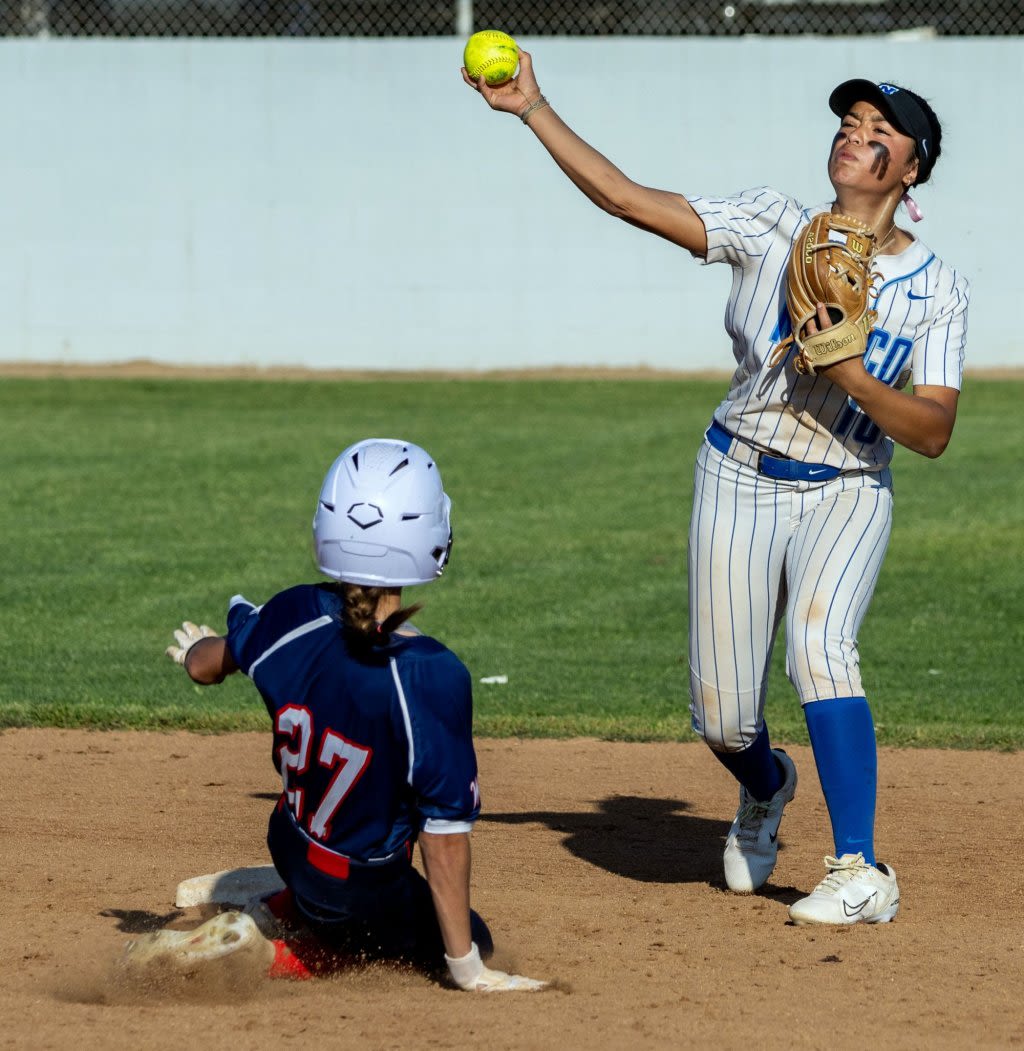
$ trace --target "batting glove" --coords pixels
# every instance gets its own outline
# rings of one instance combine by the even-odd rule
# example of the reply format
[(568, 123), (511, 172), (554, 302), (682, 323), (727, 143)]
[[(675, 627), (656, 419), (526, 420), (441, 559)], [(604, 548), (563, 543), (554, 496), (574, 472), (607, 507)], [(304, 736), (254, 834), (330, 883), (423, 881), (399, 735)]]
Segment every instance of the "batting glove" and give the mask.
[(483, 964), (478, 947), (474, 941), (469, 953), (463, 957), (454, 959), (445, 954), (445, 959), (451, 976), (456, 985), (462, 990), (475, 992), (536, 991), (546, 988), (549, 983), (490, 969)]
[(206, 625), (199, 626), (189, 621), (184, 621), (181, 629), (174, 630), (174, 636), (177, 641), (177, 646), (169, 646), (165, 651), (166, 655), (177, 664), (184, 665), (187, 653), (197, 642), (204, 638), (216, 636), (216, 632)]

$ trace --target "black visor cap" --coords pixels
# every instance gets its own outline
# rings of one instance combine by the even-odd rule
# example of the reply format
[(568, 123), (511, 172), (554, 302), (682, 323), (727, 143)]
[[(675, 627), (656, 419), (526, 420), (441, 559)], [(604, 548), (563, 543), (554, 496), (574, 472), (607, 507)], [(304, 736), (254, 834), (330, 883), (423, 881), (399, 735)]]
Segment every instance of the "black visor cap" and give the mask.
[(866, 101), (874, 103), (899, 131), (915, 140), (919, 167), (918, 182), (923, 182), (930, 173), (935, 161), (935, 149), (939, 135), (938, 131), (919, 97), (907, 89), (888, 83), (877, 84), (863, 79), (853, 79), (840, 84), (830, 95), (829, 104), (831, 111), (842, 119), (857, 101)]

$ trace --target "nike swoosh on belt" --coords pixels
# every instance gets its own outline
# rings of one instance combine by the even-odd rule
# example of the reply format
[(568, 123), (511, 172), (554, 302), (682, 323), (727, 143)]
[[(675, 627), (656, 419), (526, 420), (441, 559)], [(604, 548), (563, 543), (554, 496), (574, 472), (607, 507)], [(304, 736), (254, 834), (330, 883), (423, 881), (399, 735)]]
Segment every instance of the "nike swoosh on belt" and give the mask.
[(926, 300), (934, 297), (932, 295), (918, 295), (908, 290), (907, 294), (907, 298), (911, 300)]

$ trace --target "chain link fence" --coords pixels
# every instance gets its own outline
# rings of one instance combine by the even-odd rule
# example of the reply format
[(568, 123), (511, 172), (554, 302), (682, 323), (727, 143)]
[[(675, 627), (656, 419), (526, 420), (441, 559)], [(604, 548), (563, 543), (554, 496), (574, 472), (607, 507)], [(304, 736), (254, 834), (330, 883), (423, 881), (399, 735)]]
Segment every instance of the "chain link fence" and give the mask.
[(1015, 35), (1024, 33), (1024, 3), (1020, 0), (715, 0), (577, 0), (558, 4), (549, 0), (215, 0), (0, 0), (0, 33), (7, 36), (175, 36), (179, 37), (242, 36), (394, 37), (466, 36), (476, 28), (495, 26), (522, 37), (627, 35), (672, 36), (800, 35), (855, 35), (914, 31), (923, 35)]

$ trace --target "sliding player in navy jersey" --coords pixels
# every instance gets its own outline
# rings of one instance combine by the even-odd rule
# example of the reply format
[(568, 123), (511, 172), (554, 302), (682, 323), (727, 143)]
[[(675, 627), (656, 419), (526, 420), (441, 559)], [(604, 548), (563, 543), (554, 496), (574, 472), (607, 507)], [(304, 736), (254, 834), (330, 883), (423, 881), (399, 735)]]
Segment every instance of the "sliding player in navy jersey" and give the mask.
[[(472, 733), (472, 692), (469, 671), (451, 651), (408, 623), (420, 606), (402, 606), (402, 587), (430, 582), (441, 575), (451, 550), (450, 507), (436, 465), (420, 446), (390, 439), (368, 439), (349, 447), (337, 458), (324, 479), (313, 523), (316, 563), (331, 582), (290, 587), (259, 607), (237, 595), (230, 601), (225, 637), (186, 621), (168, 652), (198, 684), (215, 684), (238, 670), (250, 677), (263, 699), (273, 723), (273, 759), (284, 787), (269, 821), (270, 853), (305, 932), (324, 948), (347, 957), (405, 960), (428, 971), (445, 971), (461, 989), (476, 991), (536, 990), (546, 983), (493, 970), (481, 961), (491, 946), (487, 927), (470, 908), (470, 833), (481, 806)], [(261, 938), (247, 915), (225, 913), (191, 935), (187, 952), (215, 956), (227, 930), (232, 944)], [(165, 932), (131, 950), (141, 957), (178, 951), (181, 932)], [(278, 942), (270, 973), (302, 975), (285, 943)], [(417, 842), (426, 880), (410, 862)]]

